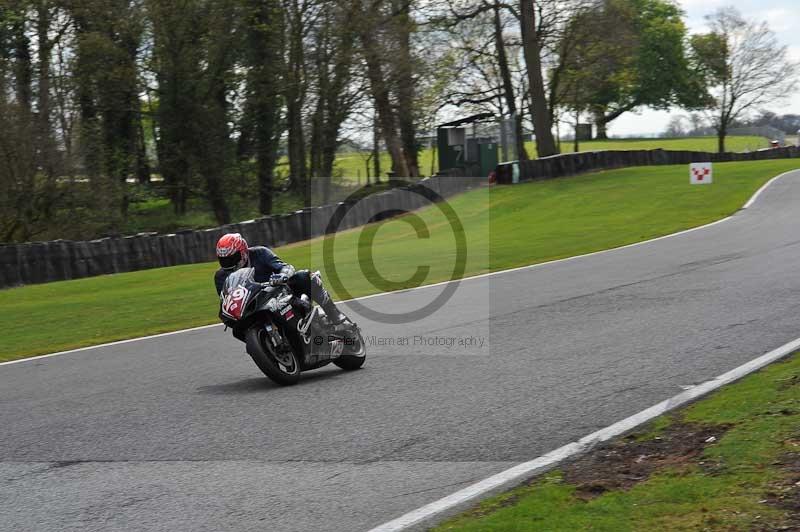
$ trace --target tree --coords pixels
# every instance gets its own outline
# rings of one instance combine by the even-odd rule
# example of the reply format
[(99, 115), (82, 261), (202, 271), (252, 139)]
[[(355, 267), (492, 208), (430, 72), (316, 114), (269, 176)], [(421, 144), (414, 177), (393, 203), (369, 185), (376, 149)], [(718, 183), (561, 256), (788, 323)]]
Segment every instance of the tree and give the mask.
[(748, 125), (759, 127), (765, 126), (777, 128), (788, 134), (795, 134), (800, 128), (800, 115), (794, 114), (779, 115), (776, 113), (766, 110), (760, 110), (756, 116), (747, 121)]
[(248, 69), (246, 78), (245, 115), (243, 119), (246, 125), (240, 135), (240, 146), (252, 146), (252, 149), (240, 149), (240, 158), (255, 156), (259, 203), (259, 213), (272, 214), (274, 168), (277, 162), (280, 137), (283, 130), (281, 82), (284, 69), (283, 59), (284, 51), (284, 24), (280, 0), (243, 0), (245, 12), (244, 20), (245, 46), (244, 63)]
[(0, 102), (0, 116), (2, 120), (0, 130), (0, 186), (4, 192), (0, 196), (0, 241), (5, 242), (19, 240), (24, 242), (37, 234), (36, 228), (43, 216), (42, 210), (36, 207), (45, 192), (37, 175), (36, 150), (33, 141), (33, 128), (26, 109), (17, 103)]
[(230, 223), (230, 213), (224, 187), (225, 174), (232, 164), (234, 151), (229, 129), (231, 117), (229, 95), (234, 84), (235, 60), (240, 49), (234, 38), (239, 35), (234, 30), (238, 24), (235, 0), (148, 0), (148, 10), (152, 24), (153, 42), (152, 69), (157, 83), (156, 98), (158, 102), (156, 117), (158, 136), (156, 141), (160, 168), (176, 214), (185, 214), (190, 190), (203, 190), (218, 223)]
[[(528, 159), (524, 144), (521, 109), (525, 108), (525, 95), (524, 68), (520, 64), (519, 16), (515, 8), (498, 0), (467, 6), (467, 9), (458, 9), (454, 2), (449, 5), (449, 12), (435, 19), (434, 25), (448, 32), (448, 40), (454, 43), (452, 50), (448, 53), (449, 64), (443, 64), (437, 76), (437, 83), (442, 85), (440, 91), (446, 95), (442, 103), (464, 108), (473, 113), (491, 112), (500, 117), (514, 117), (514, 150), (522, 160)], [(452, 80), (442, 76), (441, 70), (452, 71)]]
[(330, 198), (332, 178), (336, 153), (341, 143), (341, 131), (342, 125), (361, 98), (363, 86), (354, 79), (356, 48), (354, 27), (357, 22), (347, 3), (326, 3), (321, 7), (320, 21), (316, 30), (314, 49), (312, 53), (316, 68), (315, 90), (316, 102), (311, 122), (310, 175), (322, 181), (322, 202), (328, 202)]
[(581, 122), (581, 115), (589, 111), (593, 95), (591, 89), (593, 82), (593, 62), (598, 60), (598, 52), (602, 46), (601, 40), (596, 38), (596, 27), (591, 21), (592, 11), (582, 5), (576, 7), (556, 42), (555, 52), (557, 59), (549, 74), (550, 109), (552, 117), (557, 109), (563, 109), (574, 115), (574, 138), (573, 151), (579, 152), (579, 141), (578, 128)]
[(499, 0), (495, 0), (492, 6), (494, 38), (497, 61), (503, 88), (503, 94), (508, 111), (509, 116), (513, 118), (514, 122), (514, 137), (516, 145), (516, 152), (520, 160), (525, 160), (529, 159), (525, 146), (523, 135), (522, 118), (518, 111), (517, 107), (516, 96), (512, 80), (512, 75), (508, 59), (507, 48), (503, 34), (504, 29), (501, 6)]
[(607, 0), (580, 14), (575, 23), (583, 36), (567, 58), (566, 70), (581, 78), (582, 91), (587, 97), (586, 102), (569, 102), (569, 92), (565, 93), (568, 103), (587, 103), (594, 117), (598, 138), (607, 138), (607, 125), (623, 114), (639, 107), (646, 106), (658, 109), (665, 109), (677, 104), (692, 108), (703, 106), (706, 96), (703, 85), (691, 68), (685, 47), (686, 29), (676, 4), (663, 0)]
[(522, 130), (523, 119), (533, 123), (537, 138), (537, 149), (540, 155), (552, 154), (559, 150), (551, 131), (561, 107), (570, 108), (561, 101), (567, 86), (574, 87), (570, 79), (562, 84), (564, 71), (571, 66), (566, 64), (571, 52), (582, 39), (591, 37), (573, 23), (578, 14), (586, 10), (593, 0), (532, 0), (516, 4), (492, 0), (461, 2), (450, 0), (448, 16), (440, 16), (446, 27), (458, 25), (462, 35), (455, 51), (459, 56), (467, 58), (460, 67), (458, 81), (452, 85), (451, 104), (481, 107), (475, 111), (492, 111), (503, 116), (516, 115), (516, 131), (517, 149), (521, 158), (525, 158)]
[(524, 55), (530, 91), (531, 108), (533, 116), (534, 132), (536, 136), (537, 154), (541, 157), (557, 154), (558, 151), (552, 131), (552, 116), (546, 96), (544, 79), (542, 69), (542, 48), (539, 35), (537, 33), (535, 0), (520, 0), (520, 20)]
[(81, 108), (81, 143), (90, 179), (106, 185), (108, 198), (118, 202), (121, 217), (127, 216), (128, 200), (126, 179), (132, 174), (137, 151), (138, 127), (136, 121), (139, 116), (140, 104), (138, 98), (137, 58), (143, 30), (140, 3), (134, 0), (104, 0), (100, 10), (97, 3), (84, 0), (72, 3), (76, 29), (79, 97)]
[(309, 182), (304, 123), (304, 114), (308, 91), (308, 83), (306, 59), (306, 36), (309, 30), (309, 13), (313, 6), (312, 0), (284, 0), (287, 51), (286, 72), (284, 79), (284, 96), (287, 109), (286, 113), (290, 175), (290, 185), (292, 189), (303, 194), (305, 206), (310, 206), (311, 198), (311, 183)]
[[(60, 70), (66, 65), (61, 52), (69, 43), (72, 33), (73, 21), (63, 2), (47, 0), (7, 0), (0, 10), (0, 143), (0, 190), (5, 191), (0, 196), (0, 241), (23, 241), (38, 237), (61, 222), (58, 210), (71, 202), (75, 192), (61, 184), (69, 170), (64, 153), (69, 154), (71, 146), (70, 133), (73, 121), (61, 107), (63, 77)], [(96, 203), (96, 190), (94, 195), (86, 198), (88, 203)]]
[(366, 66), (366, 71), (380, 130), (392, 162), (392, 172), (398, 177), (408, 177), (410, 174), (401, 136), (398, 134), (399, 112), (411, 112), (410, 108), (399, 110), (393, 100), (394, 87), (391, 78), (388, 74), (391, 40), (385, 38), (387, 22), (391, 21), (392, 13), (385, 13), (390, 6), (377, 2), (365, 4), (363, 0), (355, 0), (356, 9), (362, 16), (356, 30)]
[(232, 222), (224, 185), (226, 174), (232, 166), (234, 149), (230, 133), (230, 106), (229, 95), (237, 80), (234, 72), (240, 49), (238, 35), (234, 30), (238, 25), (237, 0), (214, 0), (205, 5), (207, 36), (203, 43), (204, 60), (205, 68), (201, 74), (194, 119), (197, 123), (194, 156), (196, 173), (202, 178), (208, 202), (218, 223), (225, 224)]
[(397, 44), (395, 49), (397, 54), (395, 62), (393, 61), (397, 103), (399, 108), (403, 111), (398, 114), (399, 125), (408, 175), (407, 177), (419, 177), (420, 173), (418, 159), (418, 147), (416, 137), (415, 94), (415, 70), (411, 39), (415, 25), (411, 12), (411, 0), (392, 0), (392, 7), (393, 15), (392, 22), (393, 37)]
[(11, 68), (13, 72), (13, 84), (15, 101), (23, 115), (23, 119), (29, 119), (32, 110), (33, 58), (32, 60), (31, 41), (27, 29), (30, 22), (30, 18), (28, 2), (21, 0), (16, 0), (4, 9), (4, 22), (7, 27), (9, 51), (11, 58)]
[(766, 23), (747, 20), (735, 8), (723, 8), (708, 17), (711, 33), (692, 37), (691, 45), (698, 68), (709, 82), (712, 99), (708, 107), (709, 117), (718, 137), (718, 151), (724, 152), (727, 132), (732, 123), (760, 105), (771, 104), (789, 95), (797, 86), (798, 65), (788, 59), (786, 46), (779, 45), (775, 36)]
[(686, 116), (680, 115), (675, 115), (671, 117), (666, 129), (662, 136), (665, 137), (680, 137), (688, 135), (688, 120)]
[(165, 183), (175, 214), (182, 215), (186, 212), (192, 173), (192, 153), (195, 147), (196, 127), (193, 121), (199, 94), (199, 77), (203, 58), (200, 47), (196, 45), (203, 37), (203, 16), (196, 1), (147, 0), (147, 7), (152, 26), (153, 51), (151, 68), (155, 77), (157, 106), (155, 117), (157, 132), (156, 142), (160, 171)]

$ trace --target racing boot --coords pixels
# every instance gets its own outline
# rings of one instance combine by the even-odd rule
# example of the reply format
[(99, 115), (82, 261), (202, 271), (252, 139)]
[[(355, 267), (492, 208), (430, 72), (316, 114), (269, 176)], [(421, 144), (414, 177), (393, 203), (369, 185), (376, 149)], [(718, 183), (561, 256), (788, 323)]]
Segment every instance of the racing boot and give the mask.
[(348, 317), (338, 309), (334, 302), (333, 302), (328, 295), (327, 301), (320, 304), (328, 317), (330, 322), (334, 326), (334, 330), (338, 331), (347, 332), (351, 331), (355, 324)]
[(339, 310), (327, 291), (322, 285), (321, 278), (317, 273), (311, 275), (311, 287), (310, 294), (311, 298), (321, 306), (329, 320), (336, 330), (348, 330), (353, 324), (349, 318)]

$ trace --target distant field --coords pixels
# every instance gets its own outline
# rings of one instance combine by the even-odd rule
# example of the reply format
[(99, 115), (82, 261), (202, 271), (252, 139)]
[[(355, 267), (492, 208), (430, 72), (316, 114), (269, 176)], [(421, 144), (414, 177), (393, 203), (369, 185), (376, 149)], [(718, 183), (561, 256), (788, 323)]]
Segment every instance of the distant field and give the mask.
[[(541, 262), (624, 245), (707, 223), (735, 212), (766, 180), (780, 173), (800, 167), (800, 160), (782, 160), (716, 164), (713, 186), (691, 187), (685, 165), (630, 168), (507, 187), (484, 188), (454, 197), (448, 201), (463, 225), (468, 252), (463, 263), (465, 276)], [(215, 264), (205, 263), (0, 290), (0, 305), (5, 325), (0, 340), (0, 361), (216, 322), (217, 300), (212, 281)], [(454, 232), (440, 210), (434, 206), (402, 217), (336, 234), (333, 263), (351, 297), (451, 279), (456, 251)], [(323, 238), (279, 248), (277, 253), (297, 266), (322, 269), (330, 287), (330, 273), (322, 256)], [(365, 277), (370, 272), (367, 250), (372, 250), (372, 269), (386, 279), (378, 283)], [(414, 218), (423, 221), (429, 234), (415, 232)], [(422, 280), (412, 280), (420, 266), (430, 268)], [(333, 290), (338, 298), (347, 297), (343, 290)]]
[[(704, 151), (717, 152), (717, 137), (686, 137), (684, 138), (662, 138), (620, 139), (615, 139), (580, 142), (579, 151), (656, 149), (675, 150)], [(726, 138), (726, 150), (734, 152), (752, 151), (762, 148), (768, 147), (769, 143), (766, 138), (757, 136), (732, 136)], [(573, 141), (562, 141), (561, 151), (565, 153), (574, 151)], [(535, 142), (527, 142), (526, 148), (531, 156), (535, 156)]]
[[(718, 140), (714, 137), (689, 137), (685, 138), (660, 138), (616, 139), (580, 142), (579, 151), (653, 149), (703, 151), (716, 152)], [(364, 184), (366, 180), (367, 170), (365, 162), (370, 153), (360, 152), (339, 154), (335, 162), (336, 171), (343, 179)], [(755, 136), (733, 136), (726, 139), (726, 150), (737, 152), (750, 151), (769, 146), (766, 138)], [(426, 148), (420, 152), (420, 164), (423, 175), (430, 175), (438, 171), (438, 163), (432, 149)], [(384, 175), (391, 169), (391, 162), (388, 153), (381, 153), (381, 169)], [(574, 146), (572, 141), (562, 141), (561, 148), (562, 153), (572, 153)], [(536, 158), (535, 142), (526, 142), (526, 149), (530, 157)], [(369, 175), (372, 175), (372, 168), (370, 164)]]
[[(361, 152), (351, 152), (349, 153), (340, 153), (337, 157), (335, 163), (335, 173), (341, 175), (344, 180), (366, 184), (367, 167), (365, 162), (371, 153)], [(423, 175), (430, 175), (435, 174), (438, 169), (438, 163), (434, 154), (434, 150), (426, 148), (420, 152), (419, 156), (420, 170)], [(381, 152), (381, 165), (382, 179), (386, 179), (386, 175), (391, 169), (391, 160), (387, 152)], [(374, 176), (374, 166), (370, 159), (369, 170), (369, 175)], [(373, 176), (370, 181), (374, 180)]]

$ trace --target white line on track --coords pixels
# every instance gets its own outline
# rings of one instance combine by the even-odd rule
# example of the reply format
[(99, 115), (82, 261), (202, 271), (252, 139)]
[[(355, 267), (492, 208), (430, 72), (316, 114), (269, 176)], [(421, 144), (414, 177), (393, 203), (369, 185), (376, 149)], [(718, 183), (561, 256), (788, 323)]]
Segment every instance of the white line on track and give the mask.
[(481, 497), (516, 485), (552, 468), (564, 460), (587, 451), (598, 444), (625, 433), (638, 426), (658, 416), (707, 394), (725, 385), (741, 378), (800, 349), (800, 337), (762, 356), (704, 383), (694, 386), (679, 394), (631, 416), (530, 461), (525, 462), (487, 478), (450, 495), (408, 513), (372, 529), (370, 532), (393, 532), (415, 528), (423, 524), (431, 526), (436, 518), (446, 516)]
[[(730, 220), (733, 216), (728, 217), (701, 226), (659, 237), (618, 247), (546, 262), (471, 276), (460, 279), (441, 282), (397, 291), (385, 292), (354, 298), (337, 302), (342, 303), (355, 300), (361, 300), (389, 295), (395, 295), (412, 291), (432, 288), (454, 282), (463, 282), (525, 270), (543, 267), (564, 262), (581, 259), (628, 248), (650, 244), (664, 239), (677, 237), (693, 232), (705, 229)], [(145, 340), (221, 326), (221, 323), (185, 329), (169, 332), (100, 344), (0, 363), (0, 366), (29, 362), (72, 353), (103, 348), (138, 341)], [(748, 209), (768, 187), (782, 177), (797, 170), (786, 172), (774, 177), (759, 189), (741, 209)]]
[(61, 355), (83, 351), (96, 349), (124, 344), (144, 340), (168, 336), (215, 327), (217, 327), (222, 324), (211, 324), (203, 326), (146, 336), (117, 341), (69, 350), (42, 355), (0, 363), (1, 366), (40, 360)]
[(757, 200), (764, 191), (775, 181), (793, 171), (790, 171), (776, 176), (771, 179), (761, 187), (759, 189), (749, 200), (741, 209), (746, 209), (752, 206)]

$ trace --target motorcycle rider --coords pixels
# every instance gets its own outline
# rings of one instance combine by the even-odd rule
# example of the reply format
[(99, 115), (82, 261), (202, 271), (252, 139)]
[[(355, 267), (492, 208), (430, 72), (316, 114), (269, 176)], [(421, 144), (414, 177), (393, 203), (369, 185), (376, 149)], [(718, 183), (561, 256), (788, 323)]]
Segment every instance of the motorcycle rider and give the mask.
[(242, 267), (254, 267), (254, 280), (261, 283), (268, 282), (272, 285), (287, 284), (294, 294), (298, 296), (306, 294), (322, 307), (332, 324), (348, 329), (352, 324), (348, 317), (340, 312), (322, 284), (321, 277), (306, 270), (295, 271), (293, 266), (284, 262), (270, 249), (264, 246), (249, 247), (244, 238), (238, 233), (227, 233), (219, 239), (216, 246), (216, 253), (221, 267), (215, 274), (214, 279), (217, 292), (220, 296), (225, 281), (230, 274)]

